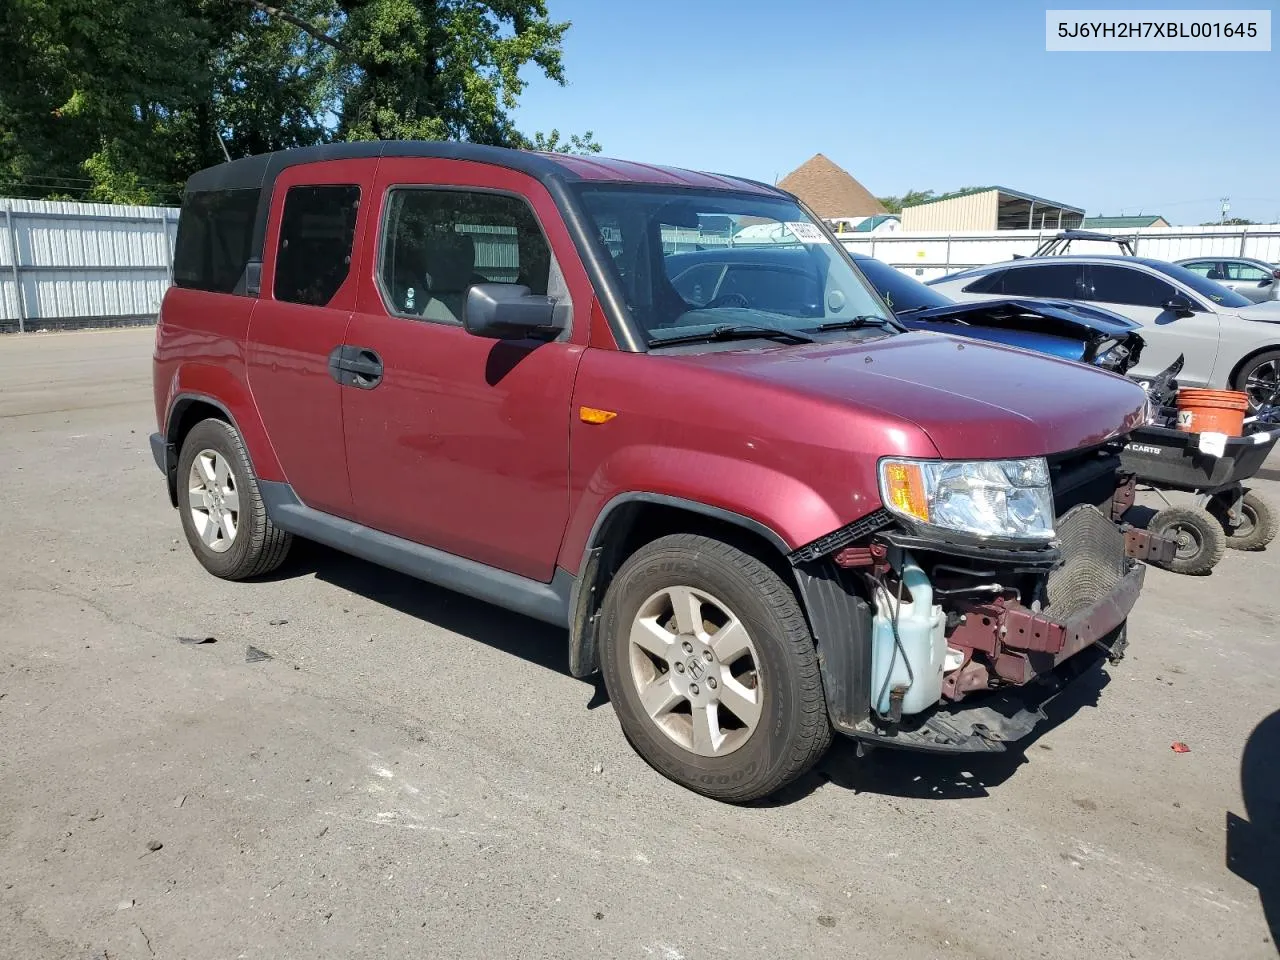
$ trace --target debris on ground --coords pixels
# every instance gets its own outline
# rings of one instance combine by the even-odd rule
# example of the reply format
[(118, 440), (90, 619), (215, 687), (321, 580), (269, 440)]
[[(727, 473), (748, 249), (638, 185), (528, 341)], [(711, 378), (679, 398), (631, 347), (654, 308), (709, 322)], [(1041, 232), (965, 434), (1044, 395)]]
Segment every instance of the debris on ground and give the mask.
[(289, 623), (289, 619), (274, 619), (268, 622), (270, 626), (278, 626), (285, 625)]
[(593, 767), (593, 773), (598, 775), (603, 773), (603, 765), (601, 762), (597, 762)]
[(177, 638), (181, 643), (193, 645), (209, 644), (213, 644), (217, 642), (216, 638), (211, 636), (203, 637), (181, 636)]
[(117, 911), (121, 911), (133, 908), (135, 904), (135, 899), (128, 899), (120, 902), (117, 907)]
[(273, 659), (272, 655), (252, 645), (246, 647), (245, 661), (250, 663), (264, 661)]
[(1190, 753), (1190, 747), (1184, 743), (1179, 741), (1172, 742), (1171, 749), (1177, 753)]
[(181, 808), (185, 802), (187, 795), (183, 794), (175, 798), (173, 806), (177, 808)]

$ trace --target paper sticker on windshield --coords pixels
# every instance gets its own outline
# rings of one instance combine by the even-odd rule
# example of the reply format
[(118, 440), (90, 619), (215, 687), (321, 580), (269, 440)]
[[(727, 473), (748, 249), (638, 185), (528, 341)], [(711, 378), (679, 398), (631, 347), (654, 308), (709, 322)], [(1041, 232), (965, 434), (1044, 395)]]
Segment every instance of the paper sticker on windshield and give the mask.
[(784, 225), (789, 233), (799, 242), (807, 244), (828, 243), (828, 238), (814, 224), (807, 222), (786, 222)]

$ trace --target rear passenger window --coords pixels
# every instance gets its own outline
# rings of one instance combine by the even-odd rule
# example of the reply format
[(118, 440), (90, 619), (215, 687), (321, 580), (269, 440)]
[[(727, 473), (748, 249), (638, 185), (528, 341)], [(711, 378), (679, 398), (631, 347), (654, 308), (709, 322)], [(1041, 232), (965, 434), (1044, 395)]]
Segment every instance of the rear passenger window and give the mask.
[(383, 294), (390, 311), (396, 315), (460, 324), (467, 292), (472, 285), (480, 283), (509, 283), (525, 285), (536, 295), (547, 295), (553, 268), (551, 251), (531, 208), (520, 198), (494, 193), (428, 189), (403, 188), (390, 191), (383, 230), (380, 275)]
[(314, 306), (327, 305), (345, 281), (350, 269), (360, 189), (354, 185), (293, 186), (287, 192), (282, 216), (273, 290), (275, 300)]
[(978, 278), (963, 288), (965, 292), (994, 293), (1001, 292), (1006, 270), (997, 270)]
[(1076, 264), (1058, 263), (1023, 267), (1007, 270), (1001, 292), (1006, 295), (1064, 299), (1078, 299), (1081, 295), (1082, 266)]
[(1171, 285), (1139, 270), (1117, 266), (1091, 266), (1090, 271), (1091, 295), (1087, 298), (1094, 301), (1159, 308), (1177, 293)]
[(250, 256), (254, 223), (259, 197), (259, 189), (248, 189), (188, 193), (182, 204), (174, 256), (173, 283), (179, 287), (221, 293), (235, 293)]

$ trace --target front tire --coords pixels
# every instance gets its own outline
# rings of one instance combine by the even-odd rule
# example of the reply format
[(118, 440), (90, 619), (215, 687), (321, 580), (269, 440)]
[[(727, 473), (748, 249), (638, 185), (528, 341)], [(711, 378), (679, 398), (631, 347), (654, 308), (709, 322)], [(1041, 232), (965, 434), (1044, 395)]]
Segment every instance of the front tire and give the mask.
[(236, 430), (223, 420), (207, 419), (196, 424), (183, 440), (177, 474), (179, 509), (186, 538), (198, 561), (211, 573), (226, 580), (239, 580), (267, 574), (283, 564), (292, 542), (291, 535), (273, 525), (267, 514), (247, 452)]
[(811, 768), (829, 747), (831, 735), (815, 645), (794, 593), (770, 567), (739, 549), (707, 537), (683, 534), (664, 537), (636, 551), (614, 576), (604, 600), (601, 621), (601, 662), (606, 685), (625, 735), (642, 757), (664, 776), (699, 793), (727, 802), (743, 803), (770, 795)]

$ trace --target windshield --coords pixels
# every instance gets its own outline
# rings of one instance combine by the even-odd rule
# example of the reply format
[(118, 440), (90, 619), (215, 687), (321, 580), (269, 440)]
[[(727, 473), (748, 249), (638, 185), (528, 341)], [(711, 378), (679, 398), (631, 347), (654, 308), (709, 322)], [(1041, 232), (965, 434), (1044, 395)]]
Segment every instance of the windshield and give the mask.
[(841, 252), (795, 202), (778, 197), (671, 189), (589, 185), (579, 188), (582, 202), (607, 252), (630, 314), (642, 338), (651, 343), (731, 327), (756, 327), (813, 332), (823, 324), (851, 323), (857, 336), (883, 335), (899, 328), (878, 326), (892, 316)]
[(1251, 306), (1252, 302), (1217, 282), (1195, 273), (1180, 265), (1161, 262), (1150, 262), (1151, 266), (1169, 276), (1220, 306), (1230, 308), (1237, 308)]
[(950, 298), (874, 258), (861, 256), (854, 259), (858, 268), (896, 313), (915, 309), (949, 306), (955, 302)]

